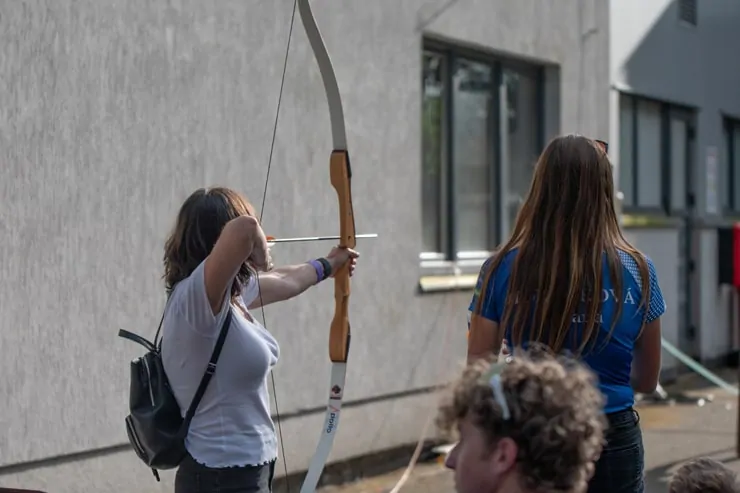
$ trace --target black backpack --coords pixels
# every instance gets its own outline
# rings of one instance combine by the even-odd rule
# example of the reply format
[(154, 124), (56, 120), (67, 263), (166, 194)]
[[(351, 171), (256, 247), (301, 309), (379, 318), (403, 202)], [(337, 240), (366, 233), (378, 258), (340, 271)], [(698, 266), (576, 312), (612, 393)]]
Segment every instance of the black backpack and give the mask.
[(173, 469), (178, 466), (186, 455), (185, 441), (191, 421), (213, 375), (232, 320), (232, 312), (229, 308), (209, 362), (184, 419), (171, 389), (162, 364), (161, 353), (162, 340), (159, 336), (164, 318), (160, 322), (153, 343), (137, 335), (125, 330), (119, 330), (119, 336), (140, 344), (149, 351), (142, 357), (134, 359), (131, 364), (130, 401), (130, 413), (125, 420), (127, 434), (130, 443), (139, 458), (151, 468), (156, 480), (161, 481), (157, 470)]

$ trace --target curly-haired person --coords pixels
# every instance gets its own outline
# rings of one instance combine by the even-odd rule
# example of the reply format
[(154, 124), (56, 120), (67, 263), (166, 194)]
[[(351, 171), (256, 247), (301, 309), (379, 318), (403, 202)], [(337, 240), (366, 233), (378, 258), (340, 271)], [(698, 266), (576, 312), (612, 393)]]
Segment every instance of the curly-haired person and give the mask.
[(603, 397), (595, 385), (595, 377), (588, 369), (575, 361), (552, 357), (540, 351), (520, 354), (504, 363), (490, 365), (482, 360), (470, 365), (453, 388), (450, 398), (441, 405), (437, 422), (441, 430), (448, 433), (456, 428), (459, 440), (446, 459), (446, 466), (453, 470), (458, 493), (579, 493), (584, 491), (594, 469), (594, 463), (602, 449), (606, 421), (603, 414)]
[(740, 486), (738, 482), (736, 474), (721, 463), (715, 460), (703, 457), (686, 463), (679, 468), (673, 476), (669, 485), (669, 493), (740, 493)]

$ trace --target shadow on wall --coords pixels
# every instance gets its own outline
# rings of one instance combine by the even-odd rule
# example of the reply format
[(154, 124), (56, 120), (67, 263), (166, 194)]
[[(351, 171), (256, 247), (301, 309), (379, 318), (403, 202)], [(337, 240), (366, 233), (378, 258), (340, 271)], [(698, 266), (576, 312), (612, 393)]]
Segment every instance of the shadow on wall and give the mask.
[[(630, 89), (639, 94), (691, 106), (706, 107), (705, 100), (717, 95), (724, 98), (730, 97), (736, 100), (710, 106), (732, 108), (740, 107), (740, 70), (732, 68), (737, 65), (731, 61), (730, 56), (735, 56), (740, 45), (740, 3), (733, 0), (714, 0), (710, 2), (697, 1), (696, 26), (679, 19), (678, 0), (671, 1), (663, 11), (644, 33), (639, 32), (645, 24), (639, 16), (644, 16), (642, 2), (630, 0), (611, 10), (613, 31), (612, 35), (614, 66), (619, 68), (613, 73), (617, 87)], [(637, 39), (634, 47), (624, 46)]]

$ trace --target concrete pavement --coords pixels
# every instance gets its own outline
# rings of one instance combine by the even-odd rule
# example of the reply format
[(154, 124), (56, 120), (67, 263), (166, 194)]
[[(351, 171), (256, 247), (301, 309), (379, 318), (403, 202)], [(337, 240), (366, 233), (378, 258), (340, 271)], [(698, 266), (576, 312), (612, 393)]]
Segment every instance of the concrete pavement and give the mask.
[[(704, 382), (695, 374), (681, 379), (676, 385), (666, 387), (670, 394), (675, 395), (679, 393), (694, 397), (708, 397), (712, 400), (701, 406), (694, 404), (677, 403), (673, 405), (646, 403), (638, 405), (646, 450), (646, 493), (663, 493), (667, 490), (666, 483), (672, 473), (686, 460), (702, 456), (709, 456), (721, 461), (740, 474), (740, 461), (736, 453), (738, 399), (723, 392), (717, 388), (705, 386)], [(417, 465), (412, 476), (402, 491), (406, 493), (448, 493), (454, 491), (451, 474), (436, 462)], [(386, 493), (395, 485), (402, 473), (402, 469), (384, 475), (340, 486), (326, 487), (320, 491), (327, 493)], [(727, 370), (719, 374), (732, 383), (737, 381), (735, 370)]]

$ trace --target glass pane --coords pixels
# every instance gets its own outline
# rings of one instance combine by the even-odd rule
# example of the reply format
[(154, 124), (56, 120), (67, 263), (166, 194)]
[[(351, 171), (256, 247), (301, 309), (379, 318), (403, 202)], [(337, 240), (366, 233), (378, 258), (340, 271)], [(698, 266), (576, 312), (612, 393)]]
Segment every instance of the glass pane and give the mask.
[(730, 161), (730, 146), (732, 146), (731, 134), (731, 130), (726, 124), (723, 129), (723, 144), (719, 149), (721, 181), (720, 191), (722, 208), (726, 210), (733, 208), (732, 199), (732, 190), (733, 186), (732, 181), (733, 176), (730, 170), (732, 164)]
[(687, 124), (684, 120), (678, 119), (672, 119), (670, 131), (671, 133), (671, 161), (670, 165), (671, 173), (671, 209), (676, 210), (681, 210), (685, 209), (686, 203), (686, 177), (687, 157), (686, 152)]
[[(505, 68), (503, 72), (503, 81), (505, 96), (502, 100), (502, 123), (505, 127), (505, 152), (503, 164), (507, 169), (504, 175), (506, 179), (504, 190), (503, 208), (508, 217), (507, 225), (513, 227), (516, 217), (529, 189), (537, 157), (541, 150), (539, 142), (538, 94), (538, 83), (536, 71), (521, 71)], [(508, 237), (511, 231), (503, 231), (504, 237)]]
[(633, 137), (634, 126), (633, 111), (633, 100), (630, 96), (620, 96), (620, 144), (618, 168), (619, 168), (619, 190), (623, 192), (623, 207), (635, 206), (634, 187), (634, 172)]
[(637, 205), (644, 207), (660, 208), (661, 204), (661, 121), (660, 104), (641, 100), (638, 103), (638, 132), (637, 161), (638, 165), (637, 174), (638, 184)]
[(486, 251), (491, 248), (489, 231), (492, 225), (490, 218), (492, 199), (491, 194), (492, 164), (490, 116), (492, 81), (491, 68), (487, 65), (463, 59), (456, 59), (453, 78), (453, 164), (455, 175), (455, 226), (458, 254), (462, 251)]
[(735, 124), (732, 134), (733, 156), (734, 186), (734, 202), (733, 206), (735, 211), (740, 211), (740, 125)]
[(443, 251), (443, 192), (444, 132), (443, 127), (444, 117), (444, 59), (441, 55), (426, 52), (423, 59), (422, 144), (422, 239), (423, 251), (439, 253)]

